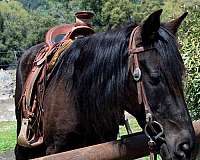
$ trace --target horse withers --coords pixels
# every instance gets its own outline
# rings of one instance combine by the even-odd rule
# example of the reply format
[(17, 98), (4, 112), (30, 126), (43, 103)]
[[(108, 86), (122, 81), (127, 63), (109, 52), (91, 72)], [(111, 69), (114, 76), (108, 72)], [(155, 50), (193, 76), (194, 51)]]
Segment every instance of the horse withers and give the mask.
[[(138, 25), (133, 23), (122, 28), (116, 29), (101, 33), (96, 33), (88, 37), (77, 38), (65, 52), (56, 65), (46, 85), (43, 104), (44, 116), (43, 120), (44, 142), (41, 146), (34, 148), (26, 148), (16, 144), (15, 153), (17, 159), (27, 159), (40, 156), (47, 155), (104, 142), (108, 141), (115, 140), (119, 131), (119, 125), (124, 111), (127, 111), (135, 117), (142, 128), (147, 132), (149, 136), (156, 144), (160, 154), (163, 159), (172, 160), (187, 160), (191, 159), (191, 153), (194, 146), (194, 132), (185, 101), (183, 91), (182, 77), (184, 76), (184, 65), (178, 47), (175, 35), (182, 21), (186, 17), (187, 13), (170, 22), (164, 23), (160, 23), (160, 17), (162, 9), (151, 14), (142, 24)], [(21, 97), (24, 84), (32, 66), (36, 54), (44, 44), (40, 44), (31, 48), (25, 53), (22, 56), (17, 69), (16, 103), (17, 105)], [(18, 135), (21, 127), (21, 109), (16, 105), (17, 130)], [(156, 138), (156, 132), (163, 131), (163, 134)], [(153, 130), (148, 126), (153, 125)]]

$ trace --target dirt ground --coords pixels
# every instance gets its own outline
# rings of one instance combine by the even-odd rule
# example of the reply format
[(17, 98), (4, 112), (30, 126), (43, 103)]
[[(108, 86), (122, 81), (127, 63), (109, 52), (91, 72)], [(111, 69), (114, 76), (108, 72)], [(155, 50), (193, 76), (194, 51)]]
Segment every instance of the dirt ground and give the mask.
[[(7, 70), (7, 71), (0, 69), (0, 121), (15, 121), (14, 106), (14, 99), (15, 81), (15, 70)], [(0, 160), (14, 160), (14, 151), (7, 151), (7, 152), (0, 154)]]
[(0, 69), (0, 121), (13, 121), (15, 120), (14, 111), (14, 99), (15, 81), (15, 70), (4, 70)]
[(14, 109), (15, 111), (14, 104), (14, 99), (12, 98), (7, 98), (9, 99), (4, 99), (2, 100), (1, 98), (0, 103), (0, 121), (13, 121), (15, 120)]
[(15, 151), (8, 151), (2, 154), (0, 154), (0, 160), (14, 160), (15, 159), (14, 152)]

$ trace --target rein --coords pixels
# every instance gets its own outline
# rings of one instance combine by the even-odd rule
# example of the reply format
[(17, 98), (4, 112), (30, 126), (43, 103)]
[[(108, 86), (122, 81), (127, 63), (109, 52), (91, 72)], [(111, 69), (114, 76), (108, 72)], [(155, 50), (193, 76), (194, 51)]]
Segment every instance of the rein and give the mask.
[[(148, 102), (144, 86), (142, 78), (142, 73), (140, 67), (138, 58), (138, 54), (143, 52), (146, 51), (156, 49), (152, 47), (150, 47), (144, 48), (143, 46), (139, 47), (137, 47), (135, 37), (136, 39), (136, 34), (139, 29), (140, 29), (138, 25), (136, 28), (134, 28), (132, 32), (130, 37), (128, 49), (129, 57), (129, 61), (128, 66), (133, 76), (133, 78), (136, 82), (138, 95), (138, 102), (141, 106), (142, 102), (144, 105), (146, 117), (146, 123), (145, 128), (144, 130), (146, 135), (149, 139), (148, 146), (149, 146), (150, 156), (150, 160), (157, 159), (156, 151), (157, 143), (156, 145), (156, 140), (160, 138), (160, 139), (164, 140), (162, 136), (163, 136), (163, 126), (158, 122), (154, 120), (153, 119), (153, 112), (152, 112)], [(155, 129), (155, 127), (159, 128), (159, 131), (158, 133), (157, 131), (158, 129)], [(151, 133), (153, 133), (155, 134), (153, 137)]]

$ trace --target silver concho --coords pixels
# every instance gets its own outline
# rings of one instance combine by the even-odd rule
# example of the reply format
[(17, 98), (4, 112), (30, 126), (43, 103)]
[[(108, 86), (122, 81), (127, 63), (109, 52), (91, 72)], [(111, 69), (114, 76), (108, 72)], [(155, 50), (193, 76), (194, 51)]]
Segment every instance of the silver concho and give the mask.
[(133, 73), (133, 77), (135, 81), (139, 81), (141, 78), (141, 71), (139, 67), (138, 67), (136, 68), (135, 68)]

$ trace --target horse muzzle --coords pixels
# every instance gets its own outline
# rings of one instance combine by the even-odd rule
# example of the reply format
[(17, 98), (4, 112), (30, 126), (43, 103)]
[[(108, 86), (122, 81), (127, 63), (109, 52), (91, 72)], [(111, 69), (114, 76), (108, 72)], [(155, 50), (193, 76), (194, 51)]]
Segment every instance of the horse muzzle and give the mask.
[(160, 154), (162, 158), (162, 159), (167, 160), (191, 160), (191, 156), (192, 148), (188, 140), (188, 142), (187, 142), (182, 141), (178, 142), (175, 146), (175, 148), (173, 147), (168, 147), (166, 143), (163, 143), (160, 147)]

